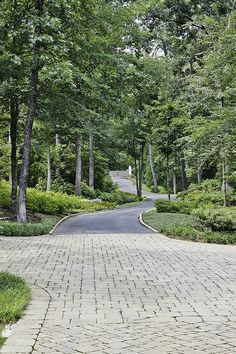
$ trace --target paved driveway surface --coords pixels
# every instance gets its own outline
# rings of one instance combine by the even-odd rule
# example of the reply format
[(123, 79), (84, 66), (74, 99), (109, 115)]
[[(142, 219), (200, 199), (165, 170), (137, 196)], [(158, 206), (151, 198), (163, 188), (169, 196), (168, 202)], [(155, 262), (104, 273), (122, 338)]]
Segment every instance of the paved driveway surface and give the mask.
[(14, 333), (8, 340), (1, 353), (72, 353), (110, 354), (213, 353), (236, 354), (236, 247), (194, 243), (169, 239), (157, 234), (99, 234), (85, 235), (50, 236), (25, 238), (0, 238), (0, 269), (9, 271), (22, 276), (33, 285), (33, 300), (24, 317), (16, 326)]
[[(154, 199), (167, 199), (168, 195), (160, 195), (147, 192), (143, 194), (151, 199), (144, 202), (138, 206), (132, 208), (118, 209), (108, 212), (97, 213), (88, 215), (81, 215), (72, 217), (61, 223), (55, 231), (55, 234), (59, 235), (68, 234), (101, 233), (105, 234), (116, 233), (150, 233), (150, 231), (139, 223), (138, 219), (141, 212), (151, 209), (154, 205)], [(128, 178), (114, 177), (113, 180), (119, 184), (120, 188), (124, 191), (132, 193), (136, 193), (136, 189), (132, 182)]]
[[(40, 237), (10, 238), (0, 237), (0, 270), (15, 273), (25, 278), (31, 285), (33, 297), (24, 317), (20, 320), (3, 348), (2, 353), (46, 354), (51, 353), (72, 354), (76, 353), (97, 354), (109, 354), (216, 353), (229, 354), (236, 353), (236, 247), (195, 243), (169, 239), (159, 234), (150, 234), (138, 224), (137, 217), (140, 211), (151, 207), (152, 201), (135, 208), (95, 215), (74, 220), (66, 235), (56, 235)], [(92, 227), (93, 234), (85, 233), (86, 224), (92, 224), (93, 216), (99, 229)], [(113, 223), (113, 233), (108, 233), (112, 224), (108, 221), (115, 217), (119, 219), (122, 215), (122, 222)], [(131, 188), (128, 180), (118, 180), (123, 189)], [(133, 233), (128, 233), (122, 226), (123, 221)], [(103, 228), (102, 223), (105, 219), (110, 228)]]

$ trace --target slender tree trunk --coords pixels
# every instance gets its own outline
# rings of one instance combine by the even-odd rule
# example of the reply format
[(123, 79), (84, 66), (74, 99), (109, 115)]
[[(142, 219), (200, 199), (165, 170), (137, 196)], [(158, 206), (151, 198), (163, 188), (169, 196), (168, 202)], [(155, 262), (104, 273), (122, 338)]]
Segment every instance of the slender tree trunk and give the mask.
[(197, 162), (197, 182), (199, 186), (201, 183), (201, 179), (202, 175), (201, 177), (202, 172), (201, 174), (201, 169), (200, 164), (198, 159)]
[(169, 159), (169, 155), (167, 152), (167, 171), (166, 180), (167, 190), (168, 198), (169, 202), (171, 200), (170, 191), (170, 174)]
[(222, 164), (222, 179), (223, 181), (222, 185), (222, 189), (224, 196), (224, 206), (227, 206), (228, 204), (228, 195), (229, 185), (227, 181), (228, 170), (228, 166), (225, 160)]
[(60, 175), (60, 161), (61, 163), (60, 154), (60, 139), (58, 133), (57, 133), (55, 137), (56, 147), (57, 160), (57, 164), (55, 172), (56, 172), (56, 176), (59, 177)]
[(76, 169), (75, 186), (75, 193), (77, 196), (81, 196), (81, 187), (82, 173), (81, 150), (81, 137), (79, 133), (78, 133), (77, 137), (76, 152)]
[[(12, 90), (10, 97), (10, 131), (11, 153), (11, 179), (10, 177), (11, 185), (11, 208), (14, 213), (16, 219), (17, 207), (17, 128), (19, 117), (19, 103), (17, 94), (17, 90), (16, 86), (18, 85), (18, 71), (12, 66), (11, 73), (11, 78), (13, 83)], [(14, 0), (13, 3), (14, 18), (13, 21), (12, 48), (12, 52), (13, 56), (18, 54), (18, 49), (16, 41), (17, 22), (18, 18), (17, 12), (18, 8), (18, 1)]]
[(94, 137), (92, 132), (90, 132), (89, 137), (89, 186), (92, 188), (94, 188), (94, 150), (93, 152), (94, 144)]
[(152, 146), (151, 139), (149, 139), (149, 157), (150, 167), (153, 179), (154, 191), (156, 194), (158, 191), (158, 182), (157, 177), (154, 166), (153, 159)]
[(181, 175), (183, 190), (187, 190), (188, 188), (188, 182), (186, 172), (186, 166), (184, 154), (182, 152), (180, 159), (180, 165)]
[(138, 170), (137, 162), (136, 158), (134, 158), (135, 172), (136, 187), (136, 189), (137, 197), (139, 194), (139, 185)]
[(143, 176), (144, 160), (144, 144), (142, 144), (139, 158), (139, 174), (138, 178), (139, 182), (138, 195), (139, 198), (142, 198), (142, 192)]
[(51, 191), (51, 158), (50, 147), (49, 147), (47, 155), (47, 186), (46, 191), (49, 192)]
[[(38, 77), (40, 66), (40, 58), (41, 40), (37, 39), (35, 42), (33, 50), (33, 57), (34, 55), (33, 63), (31, 71), (30, 83), (29, 94), (29, 99), (27, 119), (24, 136), (23, 153), (22, 161), (22, 165), (19, 184), (19, 192), (17, 210), (17, 220), (21, 222), (27, 222), (26, 203), (26, 192), (28, 180), (30, 155), (33, 123), (35, 117), (37, 97)], [(40, 18), (43, 10), (44, 0), (36, 0), (35, 5), (37, 12), (38, 17)], [(38, 24), (35, 29), (35, 35), (39, 38), (41, 32), (41, 28)]]
[(176, 194), (177, 194), (177, 187), (176, 178), (176, 174), (174, 170), (173, 172), (173, 193)]

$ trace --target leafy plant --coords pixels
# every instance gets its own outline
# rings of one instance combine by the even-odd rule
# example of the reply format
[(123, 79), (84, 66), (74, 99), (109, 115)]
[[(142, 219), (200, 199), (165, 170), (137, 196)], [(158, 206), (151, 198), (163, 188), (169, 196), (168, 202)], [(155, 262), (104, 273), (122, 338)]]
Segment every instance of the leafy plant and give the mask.
[(236, 231), (236, 209), (234, 208), (229, 208), (223, 207), (221, 208), (204, 208), (196, 209), (196, 210), (192, 212), (195, 218), (196, 226), (200, 229), (208, 228), (212, 230), (213, 231)]

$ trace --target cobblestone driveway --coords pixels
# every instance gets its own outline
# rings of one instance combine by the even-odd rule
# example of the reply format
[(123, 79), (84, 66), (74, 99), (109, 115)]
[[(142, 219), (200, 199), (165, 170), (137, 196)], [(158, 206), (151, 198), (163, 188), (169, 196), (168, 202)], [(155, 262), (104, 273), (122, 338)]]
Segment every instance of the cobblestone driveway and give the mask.
[(169, 239), (157, 234), (134, 235), (116, 234), (100, 235), (91, 235), (51, 236), (24, 238), (0, 238), (0, 269), (22, 275), (33, 287), (33, 299), (23, 318), (17, 324), (14, 331), (3, 348), (1, 353), (70, 353), (113, 354), (210, 353), (222, 353), (227, 354), (236, 353), (236, 247), (193, 243)]

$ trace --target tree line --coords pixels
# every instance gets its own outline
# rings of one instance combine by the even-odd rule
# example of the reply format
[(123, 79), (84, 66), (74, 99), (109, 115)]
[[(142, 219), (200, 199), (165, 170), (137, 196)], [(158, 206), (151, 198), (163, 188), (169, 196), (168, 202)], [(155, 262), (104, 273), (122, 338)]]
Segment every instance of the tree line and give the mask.
[(236, 130), (235, 107), (235, 29), (236, 14), (235, 1), (166, 0), (132, 1), (85, 1), (3, 0), (0, 5), (0, 112), (1, 128), (0, 177), (11, 181), (12, 191), (12, 208), (21, 222), (27, 221), (26, 196), (27, 186), (40, 186), (50, 191), (53, 184), (73, 186), (75, 195), (81, 195), (81, 184), (84, 179), (91, 188), (105, 189), (105, 178), (109, 169), (124, 169), (132, 162), (136, 178), (137, 194), (141, 197), (143, 181), (152, 186), (155, 193), (163, 186), (168, 194), (187, 189), (190, 183), (201, 183), (202, 179), (213, 178), (222, 180), (226, 205), (229, 182), (234, 183)]

